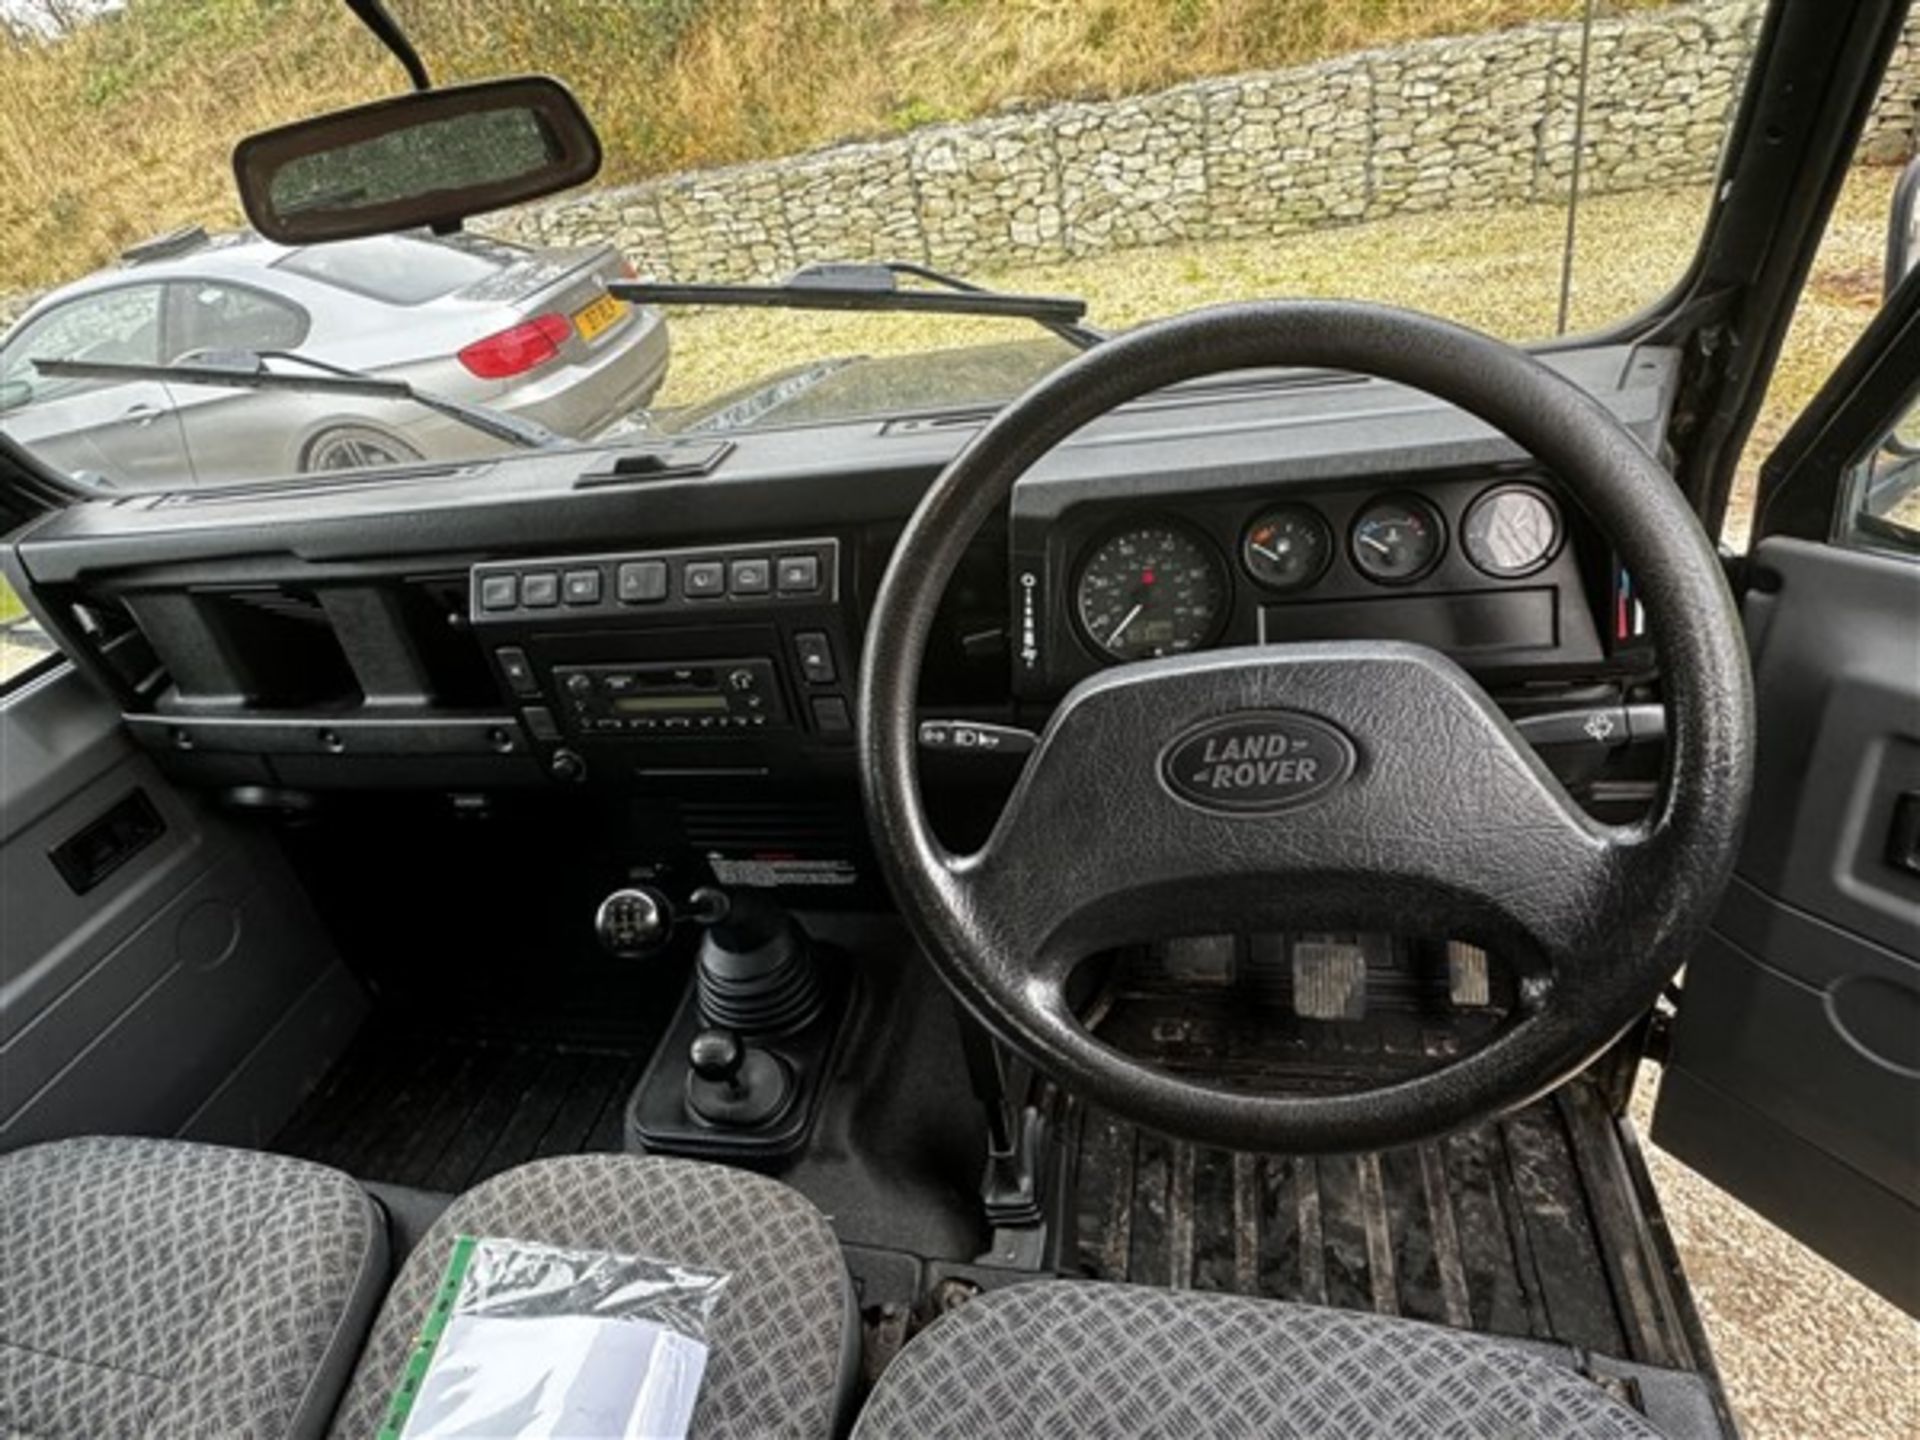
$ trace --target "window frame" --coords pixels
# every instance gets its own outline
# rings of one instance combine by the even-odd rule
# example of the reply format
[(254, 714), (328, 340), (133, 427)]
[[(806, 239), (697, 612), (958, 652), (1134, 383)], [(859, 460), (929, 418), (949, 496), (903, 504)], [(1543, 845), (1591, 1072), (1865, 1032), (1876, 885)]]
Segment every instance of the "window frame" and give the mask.
[(1903, 556), (1920, 555), (1920, 546), (1910, 545), (1889, 526), (1861, 523), (1861, 500), (1875, 453), (1920, 398), (1920, 269), (1914, 270), (1893, 291), (1760, 469), (1752, 543), (1776, 534), (1879, 550)]
[[(23, 342), (29, 331), (53, 317), (109, 295), (140, 288), (152, 288), (157, 294), (155, 317), (156, 359), (148, 363), (159, 363), (157, 356), (165, 352), (166, 306), (165, 281), (160, 276), (133, 277), (92, 287), (79, 294), (70, 296), (24, 315), (8, 334), (5, 345), (0, 345), (0, 374), (4, 374), (7, 353)], [(35, 396), (28, 401), (28, 405), (83, 392), (87, 389), (105, 388), (117, 382), (71, 378), (67, 381), (73, 388), (61, 390), (50, 396)]]
[[(295, 337), (284, 344), (269, 348), (296, 350), (306, 343), (313, 328), (313, 316), (310, 309), (285, 295), (249, 281), (214, 275), (172, 275), (164, 278), (163, 316), (161, 355), (174, 356), (175, 332), (186, 329), (185, 308), (191, 302), (189, 292), (193, 288), (211, 286), (248, 295), (292, 316), (297, 321)], [(177, 363), (177, 360), (164, 360), (159, 363)]]
[[(65, 665), (71, 665), (72, 661), (52, 634), (41, 625), (41, 633), (46, 636), (51, 648), (43, 655), (10, 674), (0, 673), (0, 704), (23, 687)], [(15, 584), (13, 576), (0, 569), (0, 584), (6, 593), (25, 609), (28, 618), (38, 620)], [(17, 621), (7, 621), (0, 635), (8, 634)]]

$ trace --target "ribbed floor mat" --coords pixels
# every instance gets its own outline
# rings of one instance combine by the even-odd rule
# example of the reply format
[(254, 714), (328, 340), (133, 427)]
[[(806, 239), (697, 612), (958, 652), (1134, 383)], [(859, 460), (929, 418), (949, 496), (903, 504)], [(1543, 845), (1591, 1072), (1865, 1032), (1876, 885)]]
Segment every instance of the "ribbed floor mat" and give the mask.
[(360, 1178), (452, 1194), (533, 1157), (621, 1148), (624, 1102), (638, 1081), (650, 1049), (512, 1042), (375, 1029), (362, 1036), (269, 1148), (336, 1167)]
[(1073, 1225), (1065, 1258), (1091, 1277), (1264, 1296), (1403, 1316), (1482, 1331), (1559, 1342), (1663, 1367), (1698, 1368), (1640, 1205), (1620, 1138), (1595, 1092), (1578, 1083), (1555, 1097), (1433, 1143), (1377, 1153), (1324, 1157), (1274, 1157), (1232, 1153), (1171, 1141), (1098, 1113), (1079, 1113), (1069, 1175)]

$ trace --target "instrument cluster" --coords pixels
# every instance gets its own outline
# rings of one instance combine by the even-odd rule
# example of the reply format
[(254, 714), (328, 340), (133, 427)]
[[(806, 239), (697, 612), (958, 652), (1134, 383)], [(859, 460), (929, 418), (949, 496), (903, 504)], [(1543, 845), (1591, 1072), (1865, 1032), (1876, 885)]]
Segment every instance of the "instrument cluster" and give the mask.
[(1563, 550), (1567, 529), (1559, 502), (1542, 482), (1509, 479), (1482, 484), (1455, 506), (1452, 526), (1445, 507), (1427, 494), (1409, 490), (1385, 490), (1332, 503), (1306, 498), (1269, 502), (1241, 521), (1229, 548), (1221, 529), (1182, 515), (1130, 515), (1100, 531), (1081, 549), (1072, 581), (1071, 610), (1079, 636), (1105, 664), (1193, 652), (1221, 643), (1238, 600), (1247, 589), (1259, 605), (1334, 596), (1358, 599), (1416, 588), (1450, 563), (1444, 586), (1450, 590), (1522, 581), (1547, 569)]

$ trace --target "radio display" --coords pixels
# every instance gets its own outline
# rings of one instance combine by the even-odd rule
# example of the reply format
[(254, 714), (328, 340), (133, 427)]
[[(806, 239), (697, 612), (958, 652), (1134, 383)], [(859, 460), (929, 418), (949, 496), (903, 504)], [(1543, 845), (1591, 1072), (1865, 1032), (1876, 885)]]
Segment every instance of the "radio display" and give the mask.
[(616, 697), (611, 702), (611, 708), (619, 714), (648, 714), (667, 713), (684, 714), (707, 713), (727, 713), (729, 706), (726, 697), (719, 694), (680, 694), (676, 695), (649, 695)]

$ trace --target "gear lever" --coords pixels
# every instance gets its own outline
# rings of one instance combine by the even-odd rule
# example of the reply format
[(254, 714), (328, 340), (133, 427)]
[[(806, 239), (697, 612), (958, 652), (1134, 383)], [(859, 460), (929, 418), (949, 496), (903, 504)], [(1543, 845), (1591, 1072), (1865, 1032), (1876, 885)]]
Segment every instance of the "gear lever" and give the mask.
[(689, 903), (700, 910), (707, 931), (699, 950), (695, 974), (701, 1019), (706, 1025), (758, 1036), (788, 1032), (808, 1024), (821, 1012), (820, 984), (809, 938), (793, 916), (774, 900), (751, 890), (724, 890), (709, 886), (695, 892)]
[(616, 959), (629, 960), (643, 959), (663, 949), (670, 942), (675, 927), (684, 922), (714, 926), (726, 917), (726, 895), (710, 887), (695, 892), (684, 907), (676, 907), (666, 894), (653, 886), (634, 885), (614, 890), (599, 904), (594, 921), (595, 935), (604, 950)]
[(688, 1051), (687, 1107), (692, 1114), (712, 1126), (746, 1128), (769, 1123), (784, 1112), (794, 1096), (793, 1076), (787, 1063), (772, 1052), (744, 1043), (737, 1033), (720, 1029), (703, 1029), (694, 1035)]

